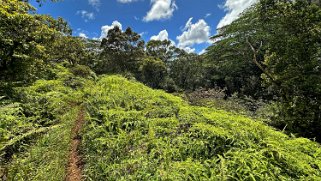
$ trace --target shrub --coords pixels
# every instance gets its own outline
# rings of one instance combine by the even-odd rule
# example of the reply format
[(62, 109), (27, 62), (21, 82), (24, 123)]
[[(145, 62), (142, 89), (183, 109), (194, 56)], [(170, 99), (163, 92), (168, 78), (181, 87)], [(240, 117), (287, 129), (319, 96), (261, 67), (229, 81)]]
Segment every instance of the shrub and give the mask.
[(87, 66), (83, 65), (76, 64), (78, 65), (73, 66), (70, 70), (75, 76), (78, 76), (84, 78), (94, 78), (96, 77), (95, 73)]

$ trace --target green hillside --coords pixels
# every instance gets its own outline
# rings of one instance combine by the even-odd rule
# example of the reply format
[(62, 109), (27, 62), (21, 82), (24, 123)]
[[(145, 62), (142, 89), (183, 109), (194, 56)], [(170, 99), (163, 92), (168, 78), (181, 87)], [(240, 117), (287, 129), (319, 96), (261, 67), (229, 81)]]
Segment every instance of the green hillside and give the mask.
[(321, 149), (318, 144), (303, 138), (292, 138), (261, 123), (246, 117), (219, 110), (190, 106), (179, 98), (163, 92), (150, 89), (139, 83), (116, 76), (106, 76), (100, 78), (94, 87), (85, 87), (85, 98), (89, 116), (88, 121), (83, 132), (83, 150), (85, 162), (84, 174), (88, 180), (139, 180), (294, 180), (321, 180)]
[[(119, 181), (162, 180), (185, 181), (193, 180), (246, 181), (321, 181), (321, 1), (240, 0), (202, 1), (183, 4), (177, 0), (114, 0), (115, 5), (103, 0), (66, 1), (62, 0), (0, 0), (0, 181)], [(153, 23), (141, 16), (155, 11), (157, 16)], [(185, 8), (195, 8), (193, 3), (197, 4), (197, 10), (202, 10), (205, 16)], [(194, 16), (182, 13), (182, 9), (199, 15)], [(136, 11), (126, 11), (129, 7)], [(149, 5), (151, 10), (144, 12)], [(111, 8), (117, 13), (105, 8)]]
[(62, 67), (58, 67), (57, 80), (39, 80), (31, 86), (18, 89), (23, 101), (19, 103), (10, 103), (3, 101), (0, 109), (1, 127), (1, 137), (1, 174), (9, 180), (63, 180), (66, 176), (66, 167), (68, 159), (71, 131), (80, 109), (85, 109), (85, 123), (81, 132), (82, 141), (79, 153), (83, 159), (82, 164), (84, 180), (321, 180), (321, 150), (320, 145), (305, 138), (290, 137), (256, 120), (237, 114), (211, 108), (192, 106), (180, 98), (159, 90), (154, 90), (134, 81), (118, 76), (108, 76), (83, 78), (77, 77)]
[(58, 78), (54, 80), (40, 80), (28, 87), (16, 88), (15, 93), (19, 96), (20, 102), (12, 102), (12, 100), (4, 98), (0, 102), (0, 177), (4, 180), (55, 180), (60, 181), (65, 179), (70, 144), (71, 130), (80, 108), (82, 93), (78, 90), (85, 80), (76, 77), (66, 69), (58, 65), (54, 71)]

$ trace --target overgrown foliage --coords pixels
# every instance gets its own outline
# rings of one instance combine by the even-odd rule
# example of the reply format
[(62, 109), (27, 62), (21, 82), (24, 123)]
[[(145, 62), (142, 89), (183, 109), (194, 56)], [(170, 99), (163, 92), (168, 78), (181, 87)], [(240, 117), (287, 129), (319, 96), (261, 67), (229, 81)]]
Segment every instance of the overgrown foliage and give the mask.
[[(320, 132), (321, 126), (321, 68), (320, 70), (321, 62), (321, 36), (320, 32), (321, 24), (321, 6), (307, 1), (298, 1), (290, 3), (276, 3), (273, 5), (263, 1), (259, 6), (261, 14), (260, 19), (267, 24), (271, 24), (279, 30), (272, 35), (268, 33), (268, 48), (265, 57), (266, 70), (273, 77), (265, 77), (267, 84), (274, 88), (279, 96), (279, 115), (275, 119), (284, 121), (282, 126), (287, 126), (288, 130), (298, 133), (303, 136), (316, 139), (321, 141), (321, 136)], [(265, 18), (267, 17), (275, 17), (273, 18)]]
[(82, 99), (82, 92), (80, 91), (85, 83), (91, 81), (77, 77), (62, 66), (57, 66), (52, 70), (56, 76), (56, 80), (38, 80), (32, 86), (15, 89), (16, 103), (4, 98), (2, 98), (0, 108), (0, 178), (4, 179), (13, 180), (64, 180), (65, 176), (65, 166), (67, 163), (71, 133), (71, 129), (79, 111), (79, 105)]
[[(214, 64), (210, 64), (210, 71), (218, 71), (219, 73), (212, 72), (215, 77), (222, 75), (218, 80), (222, 80), (223, 85), (230, 85), (225, 79), (229, 79), (233, 82), (233, 86), (226, 86), (230, 90), (238, 90), (248, 95), (256, 97), (259, 95), (269, 99), (273, 98), (276, 102), (278, 110), (275, 114), (273, 125), (281, 129), (285, 128), (290, 132), (294, 132), (306, 137), (311, 138), (321, 139), (320, 131), (321, 125), (321, 101), (320, 89), (321, 81), (320, 43), (321, 13), (320, 3), (308, 1), (286, 1), (262, 0), (249, 9), (237, 20), (231, 24), (219, 30), (219, 35), (216, 36), (217, 42), (209, 48), (207, 56), (212, 60)], [(264, 83), (265, 91), (260, 88)], [(265, 93), (270, 92), (268, 96)]]
[[(169, 40), (151, 40), (145, 44), (141, 36), (129, 27), (124, 31), (114, 26), (102, 40), (90, 40), (72, 36), (72, 31), (65, 20), (37, 14), (27, 0), (0, 0), (0, 180), (64, 180), (72, 126), (80, 109), (88, 113), (82, 140), (81, 152), (85, 162), (84, 180), (321, 180), (321, 149), (319, 144), (308, 139), (313, 138), (320, 142), (321, 138), (321, 61), (321, 14), (320, 1), (293, 1), (261, 0), (247, 10), (233, 23), (219, 29), (205, 55), (199, 55), (179, 49)], [(253, 118), (266, 108), (271, 109), (262, 113), (267, 122), (283, 131), (277, 131)], [(160, 89), (186, 96), (192, 106), (180, 98), (152, 88)], [(296, 133), (307, 138), (299, 138), (291, 133)], [(46, 0), (37, 0), (40, 6)], [(127, 78), (110, 74), (121, 74)]]
[(83, 144), (82, 148), (85, 158), (84, 176), (88, 180), (103, 180), (107, 178), (111, 180), (156, 180), (160, 179), (175, 180), (209, 180), (213, 179), (224, 180), (317, 180), (321, 178), (321, 150), (319, 145), (307, 139), (290, 137), (263, 124), (246, 117), (214, 109), (190, 106), (179, 98), (160, 91), (156, 91), (146, 87), (139, 83), (130, 81), (117, 76), (103, 76), (94, 86), (85, 88), (86, 104), (90, 117), (83, 131)]

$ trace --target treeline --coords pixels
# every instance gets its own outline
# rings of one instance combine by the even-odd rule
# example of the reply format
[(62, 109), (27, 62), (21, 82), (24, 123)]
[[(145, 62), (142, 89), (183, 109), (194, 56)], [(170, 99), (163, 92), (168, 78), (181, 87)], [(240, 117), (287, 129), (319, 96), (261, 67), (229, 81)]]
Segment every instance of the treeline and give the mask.
[(38, 79), (54, 79), (55, 77), (51, 70), (51, 64), (61, 63), (83, 77), (93, 71), (97, 74), (120, 74), (130, 78), (134, 78), (153, 88), (163, 89), (169, 92), (184, 91), (194, 91), (200, 89), (212, 89), (223, 90), (225, 94), (224, 98), (237, 94), (239, 98), (246, 97), (265, 100), (273, 106), (274, 112), (271, 123), (275, 127), (307, 137), (321, 140), (321, 45), (321, 14), (320, 1), (306, 1), (302, 0), (294, 1), (261, 0), (243, 13), (238, 20), (218, 30), (218, 34), (212, 37), (214, 43), (208, 48), (205, 54), (201, 55), (186, 52), (176, 47), (168, 40), (161, 41), (155, 40), (144, 42), (140, 35), (128, 27), (124, 32), (118, 27), (111, 29), (103, 40), (90, 40), (71, 36), (72, 32), (67, 22), (60, 18), (54, 19), (49, 16), (35, 14), (34, 8), (28, 2), (16, 0), (0, 0), (0, 95), (11, 97), (13, 87), (29, 84)]
[[(66, 22), (61, 18), (56, 20), (49, 16), (35, 14), (35, 9), (30, 4), (23, 1), (13, 0), (15, 1), (1, 0), (1, 31), (0, 37), (1, 49), (0, 76), (2, 89), (8, 84), (7, 88), (18, 85), (24, 85), (43, 78), (48, 79), (52, 78), (50, 72), (50, 64), (63, 62), (68, 66), (80, 69), (87, 69), (78, 65), (85, 65), (89, 67), (98, 74), (121, 74), (136, 78), (141, 81), (154, 88), (163, 88), (170, 91), (175, 91), (180, 89), (178, 87), (185, 89), (189, 87), (193, 88), (197, 87), (197, 82), (192, 79), (198, 71), (194, 69), (197, 61), (197, 54), (189, 54), (184, 51), (177, 48), (168, 40), (160, 41), (153, 40), (146, 43), (142, 40), (141, 36), (129, 28), (123, 31), (116, 27), (109, 31), (108, 35), (100, 41), (88, 40), (77, 37), (71, 37), (72, 31)], [(174, 70), (180, 69), (180, 65), (188, 65), (192, 69), (187, 68), (184, 72), (177, 74)]]
[(125, 76), (134, 78), (153, 88), (163, 89), (170, 92), (189, 89), (193, 90), (201, 86), (202, 71), (201, 67), (202, 63), (202, 59), (196, 54), (190, 54), (174, 46), (172, 42), (168, 40), (150, 40), (146, 44), (139, 34), (135, 32), (129, 27), (124, 31), (123, 31), (117, 26), (108, 32), (107, 36), (100, 41), (88, 40), (84, 40), (87, 47), (91, 52), (92, 58), (88, 59), (84, 64), (87, 65), (98, 74), (121, 74)]

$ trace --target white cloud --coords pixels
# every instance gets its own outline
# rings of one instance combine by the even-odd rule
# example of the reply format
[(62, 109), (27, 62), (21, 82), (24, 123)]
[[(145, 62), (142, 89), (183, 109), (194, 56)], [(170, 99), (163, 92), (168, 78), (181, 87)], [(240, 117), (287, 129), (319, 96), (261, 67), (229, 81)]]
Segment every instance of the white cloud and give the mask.
[(196, 51), (195, 48), (186, 47), (182, 48), (182, 49), (188, 53), (194, 53)]
[(194, 18), (190, 18), (187, 22), (184, 29), (183, 30), (184, 32), (179, 36), (177, 36), (178, 43), (178, 47), (180, 48), (184, 48), (192, 46), (196, 44), (199, 44), (204, 43), (209, 41), (210, 33), (210, 26), (204, 21), (206, 20), (201, 19), (193, 25), (192, 20)]
[(155, 20), (169, 19), (170, 18), (173, 16), (173, 13), (177, 8), (175, 1), (176, 0), (151, 0), (152, 7), (151, 8), (147, 14), (143, 19), (143, 20), (147, 22)]
[(205, 16), (205, 18), (207, 18), (212, 15), (211, 13), (207, 13)]
[(88, 36), (84, 33), (79, 33), (79, 37), (86, 39), (88, 39)]
[(138, 34), (142, 37), (146, 35), (147, 34), (149, 33), (147, 32), (142, 32)]
[(169, 39), (169, 35), (167, 31), (168, 30), (164, 30), (160, 31), (158, 35), (155, 35), (150, 38), (150, 40), (159, 40), (161, 41), (168, 40), (170, 41), (172, 46), (176, 46), (176, 44), (173, 40)]
[(192, 22), (193, 18), (192, 17), (190, 18), (189, 19), (186, 23), (184, 29), (183, 27), (183, 31), (188, 30), (188, 28), (192, 26)]
[(122, 3), (129, 3), (137, 1), (138, 0), (117, 0), (117, 2)]
[(205, 50), (204, 48), (200, 53), (199, 51), (199, 55), (201, 55), (207, 52), (206, 48)]
[(164, 40), (168, 40), (168, 34), (167, 30), (164, 30), (160, 31), (158, 35), (153, 36), (149, 39), (154, 40), (158, 40), (163, 41)]
[(108, 31), (112, 29), (116, 26), (118, 26), (122, 31), (122, 24), (116, 20), (117, 21), (112, 21), (114, 22), (110, 25), (106, 25), (101, 27), (101, 34), (100, 39), (101, 39), (105, 38), (108, 34)]
[(94, 37), (92, 39), (97, 41), (101, 39), (100, 38)]
[(88, 0), (89, 5), (90, 5), (96, 9), (97, 10), (99, 10), (100, 4), (101, 6), (101, 1), (99, 0)]
[(85, 10), (79, 10), (81, 11), (77, 11), (77, 15), (81, 15), (81, 17), (86, 21), (84, 22), (88, 22), (90, 20), (94, 20), (95, 18), (95, 16), (93, 12), (88, 12)]
[(237, 19), (242, 12), (249, 7), (258, 1), (259, 0), (226, 0), (226, 1), (223, 7), (227, 13), (223, 19), (222, 18), (217, 26), (217, 28), (220, 28), (227, 25), (231, 23), (236, 19)]

